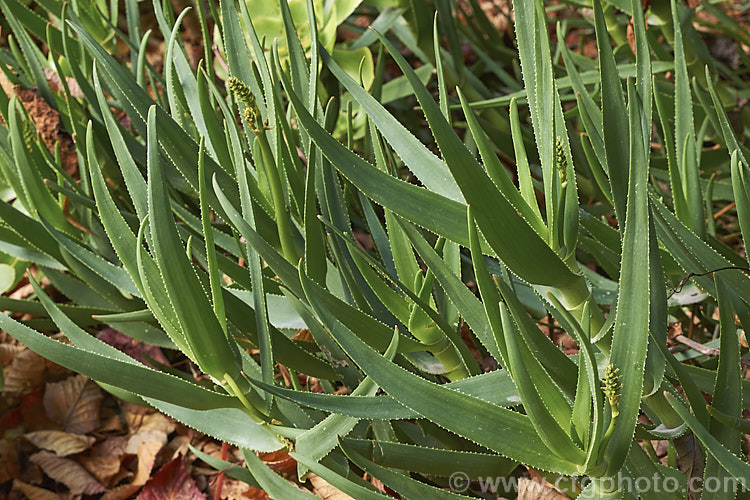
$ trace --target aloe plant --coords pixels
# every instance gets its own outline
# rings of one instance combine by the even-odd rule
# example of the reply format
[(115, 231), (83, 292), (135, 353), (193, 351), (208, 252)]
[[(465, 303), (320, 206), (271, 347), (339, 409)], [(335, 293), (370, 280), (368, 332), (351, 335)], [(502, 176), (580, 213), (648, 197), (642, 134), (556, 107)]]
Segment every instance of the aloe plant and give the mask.
[[(197, 429), (241, 448), (247, 468), (236, 468), (196, 451), (204, 461), (279, 498), (306, 496), (268, 468), (253, 452), (291, 449), (302, 480), (310, 470), (355, 498), (383, 497), (356, 469), (377, 478), (404, 497), (443, 497), (457, 472), (480, 485), (531, 468), (583, 498), (683, 497), (697, 493), (674, 461), (660, 462), (647, 441), (663, 438), (673, 450), (705, 463), (703, 481), (716, 477), (733, 488), (702, 493), (707, 498), (731, 498), (750, 478), (745, 460), (739, 458), (744, 408), (737, 317), (747, 329), (750, 291), (745, 258), (719, 240), (712, 216), (714, 200), (734, 200), (741, 234), (750, 220), (746, 149), (732, 128), (710, 69), (692, 82), (683, 19), (689, 10), (672, 0), (668, 45), (648, 33), (641, 1), (591, 2), (599, 60), (589, 61), (564, 46), (552, 47), (543, 1), (514, 1), (519, 74), (492, 67), (501, 84), (491, 90), (462, 59), (460, 41), (503, 59), (508, 54), (456, 25), (449, 2), (397, 4), (344, 2), (385, 29), (364, 33), (348, 47), (331, 48), (320, 3), (279, 3), (282, 37), (272, 41), (250, 4), (222, 0), (211, 14), (195, 9), (206, 37), (211, 16), (220, 37), (226, 80), (209, 58), (193, 69), (182, 45), (179, 28), (190, 11), (173, 14), (154, 1), (154, 14), (166, 42), (163, 74), (148, 65), (134, 2), (126, 2), (126, 35), (97, 9), (44, 3), (49, 24), (19, 1), (2, 4), (14, 36), (4, 57), (10, 82), (36, 89), (74, 135), (78, 169), (73, 176), (35, 134), (33, 122), (16, 96), (0, 103), (0, 170), (11, 191), (0, 204), (0, 250), (19, 271), (35, 266), (34, 297), (27, 300), (0, 299), (4, 309), (36, 316), (27, 322), (0, 314), (0, 328), (50, 360), (90, 377), (122, 399), (151, 406)], [(699, 359), (696, 365), (667, 349), (668, 320), (684, 318), (691, 299), (679, 290), (690, 278), (706, 311), (718, 308), (719, 360)], [(102, 324), (184, 355), (207, 377), (200, 381), (170, 366), (147, 367), (89, 334)], [(361, 49), (378, 54), (371, 88), (363, 72), (343, 67), (335, 51)], [(428, 127), (417, 136), (402, 123), (414, 119), (412, 110), (395, 115), (385, 105), (413, 94)], [(613, 5), (632, 17), (633, 48), (611, 45)], [(114, 57), (90, 23), (109, 27), (130, 46), (126, 64)], [(542, 320), (572, 336), (579, 352), (567, 355), (539, 328)], [(71, 302), (55, 303), (38, 283), (42, 275)], [(499, 366), (484, 373), (461, 331), (483, 356)], [(633, 490), (640, 477), (677, 488)], [(385, 61), (393, 61), (403, 75), (384, 83)], [(63, 88), (53, 93), (43, 70), (57, 71)], [(369, 251), (358, 245), (354, 232), (368, 232), (374, 245)], [(427, 65), (415, 70), (400, 49), (406, 47)], [(292, 375), (289, 388), (275, 382), (281, 366)], [(71, 342), (61, 343), (39, 332), (57, 329)], [(312, 343), (292, 336), (299, 329), (309, 330)], [(310, 377), (319, 379), (323, 393), (310, 392)], [(48, 56), (38, 50), (33, 38), (47, 42)], [(557, 25), (557, 40), (564, 40), (568, 24)], [(68, 80), (77, 82), (82, 99), (72, 94)], [(500, 159), (515, 163), (515, 180)], [(708, 136), (717, 146), (709, 151), (702, 146)]]

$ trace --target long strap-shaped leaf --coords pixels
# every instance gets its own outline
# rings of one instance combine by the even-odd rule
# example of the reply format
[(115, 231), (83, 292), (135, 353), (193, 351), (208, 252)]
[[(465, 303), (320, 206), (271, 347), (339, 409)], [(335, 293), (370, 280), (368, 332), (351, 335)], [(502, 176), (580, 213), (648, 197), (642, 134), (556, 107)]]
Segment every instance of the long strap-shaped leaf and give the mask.
[(418, 232), (414, 227), (408, 224), (399, 223), (430, 271), (432, 271), (448, 297), (457, 308), (476, 336), (492, 356), (500, 363), (503, 359), (491, 330), (490, 325), (481, 302), (472, 293), (459, 278), (452, 273), (444, 261)]
[(389, 469), (366, 459), (348, 446), (342, 443), (341, 448), (347, 456), (355, 465), (374, 477), (379, 479), (400, 494), (407, 498), (428, 498), (438, 500), (456, 500), (469, 497), (450, 492), (431, 486)]
[(665, 397), (677, 414), (685, 421), (709, 454), (723, 467), (733, 476), (738, 479), (744, 488), (750, 487), (750, 465), (736, 456), (714, 437), (709, 432), (690, 412), (678, 398), (678, 397), (665, 392)]
[[(300, 391), (265, 384), (251, 378), (251, 383), (266, 391), (299, 404), (324, 411), (362, 418), (396, 420), (401, 419), (420, 418), (419, 413), (405, 407), (389, 396), (385, 395), (370, 397), (366, 396), (338, 395)], [(512, 380), (506, 370), (499, 370), (480, 375), (448, 383), (444, 386), (478, 398), (502, 407), (511, 407), (520, 404), (518, 393)]]
[(301, 465), (305, 467), (326, 481), (331, 485), (350, 497), (362, 500), (386, 500), (388, 497), (382, 493), (378, 492), (356, 483), (348, 479), (341, 474), (332, 470), (317, 462), (297, 453), (289, 454)]
[[(330, 415), (298, 437), (295, 442), (295, 451), (304, 456), (317, 462), (323, 458), (336, 447), (338, 438), (346, 436), (361, 419), (335, 413)], [(374, 396), (379, 388), (368, 375), (352, 392), (352, 396)], [(392, 360), (397, 353), (400, 335), (396, 329), (384, 355), (387, 359)], [(301, 478), (309, 470), (301, 464), (298, 468), (298, 474)]]
[[(230, 398), (207, 390), (177, 377), (126, 361), (115, 359), (107, 355), (64, 344), (35, 331), (3, 314), (0, 317), (0, 327), (35, 352), (53, 362), (93, 379), (145, 396), (181, 404), (198, 409), (210, 409), (220, 407), (236, 407), (236, 402)], [(65, 329), (75, 337), (75, 332), (63, 323)]]
[(276, 473), (257, 456), (253, 451), (246, 449), (241, 449), (242, 454), (248, 468), (263, 490), (268, 493), (271, 498), (275, 498), (289, 500), (317, 500), (320, 498), (299, 488)]
[(378, 36), (411, 84), (447, 165), (467, 201), (474, 209), (477, 222), (491, 247), (513, 272), (531, 283), (559, 287), (575, 282), (578, 278), (571, 270), (519, 214), (513, 206), (495, 186), (475, 157), (471, 154), (442, 114), (438, 105), (420, 81), (414, 71), (388, 40)]
[(414, 303), (414, 308), (411, 313), (418, 311), (431, 319), (436, 327), (440, 330), (439, 334), (427, 335), (435, 342), (430, 342), (424, 338), (420, 339), (426, 347), (436, 348), (440, 346), (445, 347), (450, 343), (460, 355), (460, 361), (471, 375), (479, 373), (479, 368), (476, 361), (469, 351), (468, 347), (454, 328), (431, 307), (428, 300), (423, 300), (421, 296), (414, 292), (399, 280), (390, 275), (384, 267), (357, 245), (353, 238), (348, 237), (331, 225), (327, 224), (335, 236), (344, 241), (352, 252), (358, 254), (383, 277), (390, 281)]
[(510, 472), (518, 464), (498, 455), (494, 455), (484, 452), (473, 452), (448, 449), (439, 449), (423, 446), (379, 440), (368, 440), (349, 438), (345, 438), (341, 441), (351, 450), (355, 451), (370, 460), (383, 466), (447, 477), (456, 472), (456, 463), (460, 464), (470, 478), (479, 478), (486, 476), (503, 475), (504, 471)]
[(432, 191), (455, 201), (462, 202), (463, 197), (446, 164), (431, 152), (410, 132), (387, 111), (381, 104), (350, 77), (344, 71), (325, 50), (321, 50), (321, 58), (334, 75), (351, 94), (367, 113), (369, 117), (387, 141), (399, 155), (404, 162), (422, 182), (426, 186)]
[[(715, 279), (720, 317), (720, 356), (711, 408), (731, 418), (742, 418), (741, 372), (739, 340), (734, 322), (734, 312), (731, 304), (729, 292), (720, 277), (715, 275)], [(740, 432), (713, 418), (709, 425), (710, 433), (729, 450), (734, 453), (740, 453), (741, 436)], [(728, 484), (725, 479), (727, 475), (724, 469), (718, 461), (711, 457), (707, 461), (704, 478), (716, 477), (720, 479), (722, 485)], [(734, 488), (728, 488), (728, 491), (711, 491), (707, 487), (702, 494), (702, 500), (721, 500), (727, 498), (733, 498)]]
[(544, 377), (539, 371), (542, 366), (531, 362), (535, 361), (528, 348), (523, 342), (505, 307), (501, 305), (501, 314), (507, 353), (508, 370), (511, 372), (517, 387), (526, 412), (539, 435), (553, 452), (558, 456), (575, 463), (583, 464), (586, 458), (584, 451), (578, 447), (559, 420), (565, 418), (570, 423), (571, 413), (571, 407), (560, 393), (559, 389), (551, 384), (540, 384), (537, 377)]
[[(536, 434), (528, 419), (520, 414), (491, 404), (484, 401), (429, 382), (407, 371), (391, 362), (369, 347), (333, 317), (316, 299), (313, 291), (308, 296), (312, 306), (324, 322), (331, 334), (353, 360), (384, 390), (397, 401), (430, 419), (438, 425), (511, 458), (541, 469), (574, 475), (578, 469), (576, 465), (551, 455)], [(307, 288), (310, 280), (301, 274), (302, 285)]]
[(148, 194), (149, 216), (153, 241), (153, 253), (162, 275), (167, 292), (187, 341), (191, 346), (195, 360), (205, 372), (221, 380), (228, 374), (234, 377), (239, 371), (239, 360), (236, 345), (231, 344), (225, 335), (192, 265), (184, 255), (184, 251), (176, 230), (169, 203), (169, 198), (162, 170), (156, 128), (156, 107), (152, 106), (148, 115), (148, 155), (149, 189)]
[[(110, 89), (126, 110), (135, 127), (145, 135), (147, 114), (154, 104), (153, 100), (145, 90), (138, 85), (133, 75), (120, 66), (90, 35), (78, 19), (73, 16), (69, 23), (78, 34), (80, 40), (90, 54), (96, 61)], [(155, 120), (159, 127), (158, 143), (171, 163), (180, 173), (192, 189), (197, 189), (197, 170), (193, 166), (198, 164), (198, 145), (162, 108), (157, 106)], [(209, 177), (216, 175), (218, 184), (229, 193), (229, 186), (236, 185), (233, 179), (210, 158), (206, 158), (206, 170)], [(210, 192), (209, 203), (221, 216), (225, 215), (217, 199)], [(233, 206), (238, 205), (236, 198), (232, 200)]]
[(336, 169), (372, 200), (386, 207), (406, 219), (437, 234), (464, 245), (469, 244), (465, 221), (465, 205), (423, 188), (407, 183), (380, 170), (344, 146), (328, 133), (309, 113), (300, 99), (291, 92), (289, 97), (296, 113), (300, 124), (307, 131), (311, 138)]
[(685, 53), (683, 43), (682, 30), (676, 2), (671, 0), (671, 8), (674, 27), (675, 89), (675, 141), (676, 163), (680, 170), (682, 185), (678, 186), (672, 185), (672, 190), (681, 190), (686, 201), (689, 214), (677, 213), (678, 217), (685, 225), (689, 223), (692, 230), (699, 235), (705, 235), (704, 207), (699, 179), (699, 169), (696, 154), (696, 141), (693, 117), (693, 102), (691, 93)]
[(649, 327), (649, 278), (649, 216), (647, 192), (648, 175), (641, 129), (641, 117), (633, 81), (628, 80), (630, 140), (630, 168), (627, 203), (627, 212), (624, 224), (621, 273), (610, 363), (620, 370), (622, 378), (622, 389), (619, 401), (619, 420), (606, 449), (609, 473), (614, 473), (621, 468), (631, 444), (640, 407)]
[(600, 0), (593, 1), (602, 95), (603, 135), (607, 161), (606, 165), (609, 175), (615, 209), (615, 213), (622, 229), (626, 216), (626, 198), (629, 191), (628, 184), (629, 169), (628, 130), (627, 112), (622, 87), (605, 22)]

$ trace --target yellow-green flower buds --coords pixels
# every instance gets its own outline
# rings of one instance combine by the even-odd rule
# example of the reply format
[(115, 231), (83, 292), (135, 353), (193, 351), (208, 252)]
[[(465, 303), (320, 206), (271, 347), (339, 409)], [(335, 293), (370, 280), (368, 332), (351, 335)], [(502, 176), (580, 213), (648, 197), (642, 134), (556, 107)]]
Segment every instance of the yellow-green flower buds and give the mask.
[(555, 166), (558, 172), (561, 182), (561, 186), (564, 188), (567, 184), (567, 160), (564, 148), (562, 142), (559, 137), (556, 138), (555, 151)]
[(615, 415), (619, 413), (618, 405), (622, 387), (619, 369), (610, 364), (605, 369), (604, 377), (602, 381), (603, 385), (603, 391), (609, 402), (613, 415)]
[(256, 102), (255, 96), (247, 85), (236, 77), (231, 77), (227, 82), (229, 90), (234, 94), (237, 99), (245, 105), (243, 116), (246, 122), (254, 130), (261, 128), (256, 125), (260, 118), (260, 111)]

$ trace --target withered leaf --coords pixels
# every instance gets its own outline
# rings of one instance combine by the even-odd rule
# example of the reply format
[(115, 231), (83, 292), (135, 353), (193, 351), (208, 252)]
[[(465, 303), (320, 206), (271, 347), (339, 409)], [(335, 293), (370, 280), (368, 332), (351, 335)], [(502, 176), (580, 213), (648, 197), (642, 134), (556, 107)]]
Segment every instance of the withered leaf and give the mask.
[(518, 500), (565, 500), (570, 498), (556, 489), (550, 484), (540, 479), (535, 479), (519, 478), (519, 483)]
[(0, 364), (6, 365), (12, 361), (16, 354), (26, 349), (20, 345), (16, 345), (8, 343), (2, 343), (0, 346)]
[(116, 475), (120, 471), (121, 463), (121, 458), (113, 455), (109, 455), (107, 456), (92, 456), (94, 457), (85, 456), (81, 457), (79, 461), (83, 466), (103, 484), (107, 485), (110, 479)]
[(30, 461), (36, 464), (52, 479), (67, 486), (72, 494), (76, 495), (83, 494), (90, 495), (107, 491), (83, 466), (72, 460), (67, 458), (61, 458), (50, 452), (46, 451), (40, 451), (30, 457)]
[(288, 477), (296, 474), (297, 467), (297, 463), (289, 454), (287, 450), (282, 449), (277, 451), (265, 453), (258, 453), (258, 457), (273, 470), (279, 474)]
[(18, 460), (18, 451), (16, 441), (10, 438), (2, 438), (0, 441), (0, 484), (19, 476), (20, 470)]
[(28, 500), (60, 500), (61, 496), (51, 491), (38, 487), (33, 486), (17, 479), (14, 479), (12, 489), (23, 494)]
[(102, 395), (100, 388), (84, 376), (74, 375), (60, 382), (47, 384), (44, 396), (44, 406), (47, 414), (52, 420), (62, 424), (65, 430), (72, 433), (83, 434), (90, 432), (98, 428), (99, 424), (100, 406)]
[(196, 486), (195, 482), (190, 476), (186, 468), (181, 459), (176, 459), (163, 466), (144, 487), (138, 497), (138, 500), (191, 500), (206, 499), (205, 495)]
[(79, 453), (89, 448), (95, 441), (94, 437), (53, 430), (42, 430), (25, 434), (24, 437), (38, 447), (47, 450), (52, 451), (59, 457), (63, 457)]
[(140, 442), (137, 449), (138, 467), (135, 479), (133, 480), (133, 484), (142, 485), (148, 481), (151, 471), (154, 465), (157, 454), (161, 450), (163, 443), (159, 442), (147, 441), (145, 442)]
[(257, 500), (272, 500), (271, 498), (264, 490), (250, 486), (247, 491), (243, 492), (243, 497), (248, 499)]
[(317, 496), (325, 500), (354, 500), (352, 497), (333, 486), (322, 478), (312, 473), (307, 476), (313, 487), (313, 493)]
[(221, 500), (240, 500), (244, 498), (244, 494), (250, 489), (250, 485), (244, 482), (233, 479), (225, 476), (222, 485), (220, 496)]
[(130, 428), (137, 431), (150, 430), (157, 430), (169, 434), (175, 430), (175, 423), (161, 413), (149, 413), (151, 414), (140, 415), (129, 413), (126, 414), (126, 420)]
[(45, 369), (45, 360), (29, 349), (25, 349), (15, 354), (15, 355), (8, 371), (5, 375), (5, 383), (4, 392), (19, 394), (28, 392), (42, 383)]
[(104, 494), (99, 500), (125, 500), (130, 498), (140, 489), (140, 485), (129, 484), (124, 484), (113, 489)]

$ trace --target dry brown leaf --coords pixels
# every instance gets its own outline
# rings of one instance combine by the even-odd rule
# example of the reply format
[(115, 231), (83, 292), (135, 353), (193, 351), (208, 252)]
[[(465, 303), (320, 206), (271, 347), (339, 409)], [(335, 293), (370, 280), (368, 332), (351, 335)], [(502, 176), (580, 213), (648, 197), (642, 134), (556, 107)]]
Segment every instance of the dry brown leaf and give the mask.
[(138, 497), (138, 500), (192, 500), (205, 499), (205, 495), (196, 486), (195, 482), (191, 477), (181, 459), (176, 459), (162, 467), (144, 487)]
[(568, 496), (560, 492), (547, 482), (540, 479), (530, 479), (521, 477), (519, 480), (518, 500), (569, 500)]
[(107, 490), (82, 466), (76, 462), (70, 459), (58, 457), (50, 452), (44, 451), (40, 451), (30, 457), (30, 461), (41, 467), (45, 474), (54, 480), (67, 486), (72, 494), (76, 495), (81, 494), (85, 494), (89, 495), (103, 492)]
[(112, 489), (104, 494), (99, 500), (125, 500), (130, 498), (142, 487), (139, 485), (129, 484), (125, 484)]
[(23, 494), (28, 500), (61, 500), (62, 496), (48, 490), (30, 485), (14, 478), (12, 489)]
[(169, 460), (172, 460), (179, 457), (188, 455), (189, 450), (190, 438), (187, 436), (179, 436), (179, 435), (169, 441), (163, 451), (168, 454)]
[(250, 485), (244, 482), (227, 477), (225, 477), (222, 486), (220, 497), (223, 500), (240, 500), (245, 498), (244, 494), (250, 490)]
[(288, 477), (296, 474), (297, 467), (297, 463), (289, 454), (287, 450), (282, 449), (277, 451), (265, 453), (258, 453), (259, 458), (274, 471), (283, 476)]
[(322, 478), (312, 473), (308, 473), (308, 477), (313, 487), (313, 493), (317, 496), (325, 500), (354, 500), (353, 498), (332, 485)]
[(98, 428), (102, 393), (99, 387), (82, 375), (74, 375), (61, 382), (47, 384), (44, 396), (44, 404), (47, 415), (53, 420), (63, 425), (66, 431), (79, 434), (85, 434)]
[(94, 457), (84, 456), (79, 459), (80, 463), (102, 484), (107, 485), (112, 478), (120, 471), (121, 463), (120, 457), (111, 455), (109, 456), (96, 456)]
[(5, 383), (4, 392), (18, 394), (26, 393), (30, 391), (34, 388), (42, 384), (45, 367), (45, 363), (44, 359), (29, 349), (24, 349), (15, 355), (8, 371), (5, 375)]
[(62, 426), (48, 418), (43, 403), (44, 388), (41, 386), (26, 394), (21, 397), (21, 406), (20, 408), (23, 421), (23, 426), (26, 432), (40, 430), (62, 430)]
[(215, 458), (222, 458), (222, 448), (221, 444), (214, 440), (207, 440), (200, 449), (205, 453)]
[(51, 430), (44, 430), (27, 433), (23, 436), (37, 447), (53, 452), (59, 457), (63, 457), (82, 452), (90, 447), (95, 442), (95, 438), (89, 436), (69, 433), (61, 431)]
[(263, 490), (251, 486), (248, 490), (243, 493), (243, 498), (248, 498), (254, 500), (272, 500), (270, 496)]
[(166, 434), (170, 434), (175, 430), (175, 426), (174, 422), (164, 415), (160, 413), (153, 413), (135, 417), (137, 422), (131, 423), (130, 418), (130, 414), (128, 414), (128, 423), (130, 427), (139, 431), (148, 430), (156, 430), (164, 432)]
[(25, 349), (22, 345), (6, 343), (2, 343), (0, 346), (0, 364), (5, 365), (11, 362), (17, 353), (21, 352)]
[[(58, 74), (50, 68), (44, 67), (43, 70), (51, 89), (53, 92), (62, 91), (62, 83)], [(71, 97), (83, 99), (85, 97), (76, 79), (71, 77), (67, 77), (65, 78)]]
[(9, 438), (2, 438), (0, 441), (0, 483), (3, 483), (11, 479), (19, 477), (20, 470), (18, 462), (18, 455), (16, 441)]
[(132, 484), (143, 485), (148, 481), (155, 462), (156, 457), (164, 444), (160, 442), (150, 442), (140, 442), (137, 449), (138, 465), (137, 472)]
[[(12, 292), (8, 296), (9, 298), (16, 299), (23, 299), (27, 298), (32, 295), (33, 295), (34, 291), (33, 286), (29, 283), (24, 284), (18, 287)], [(26, 280), (26, 278), (23, 279)]]
[(314, 342), (314, 338), (313, 338), (311, 333), (310, 330), (306, 329), (302, 329), (298, 331), (293, 335), (292, 340), (302, 341), (309, 342)]
[(164, 431), (147, 429), (146, 430), (138, 431), (129, 438), (125, 449), (125, 453), (130, 454), (137, 454), (139, 448), (142, 443), (155, 442), (162, 446), (167, 443), (167, 435)]

